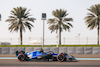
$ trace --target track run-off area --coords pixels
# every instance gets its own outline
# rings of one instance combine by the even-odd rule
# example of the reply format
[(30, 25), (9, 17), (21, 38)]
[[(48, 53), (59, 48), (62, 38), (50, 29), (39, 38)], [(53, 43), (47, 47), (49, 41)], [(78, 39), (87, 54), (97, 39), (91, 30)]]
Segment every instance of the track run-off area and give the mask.
[(54, 61), (50, 62), (42, 61), (38, 62), (40, 61), (36, 62), (38, 61), (34, 62), (36, 61), (29, 61), (21, 62), (16, 59), (0, 59), (0, 67), (100, 67), (100, 61), (96, 60), (82, 60), (84, 61), (80, 60), (79, 60), (75, 62), (62, 62)]

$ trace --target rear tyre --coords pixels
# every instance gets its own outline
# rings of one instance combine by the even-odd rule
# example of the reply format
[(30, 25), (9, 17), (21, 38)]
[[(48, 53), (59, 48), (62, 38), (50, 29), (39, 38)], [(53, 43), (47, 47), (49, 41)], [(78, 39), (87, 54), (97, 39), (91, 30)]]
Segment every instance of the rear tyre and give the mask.
[(18, 57), (19, 62), (20, 61), (24, 61), (25, 59), (25, 55), (23, 54), (19, 54)]
[(66, 57), (62, 54), (60, 54), (57, 56), (57, 60), (61, 62), (63, 62), (65, 58)]

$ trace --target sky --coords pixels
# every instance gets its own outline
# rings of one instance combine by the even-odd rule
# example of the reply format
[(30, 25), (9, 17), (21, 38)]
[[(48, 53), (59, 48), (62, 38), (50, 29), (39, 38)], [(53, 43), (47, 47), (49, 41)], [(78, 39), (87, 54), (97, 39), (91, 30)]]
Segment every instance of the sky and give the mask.
[(70, 32), (66, 31), (63, 31), (62, 33), (62, 37), (74, 37), (78, 36), (79, 32), (81, 37), (97, 37), (97, 29), (89, 30), (86, 25), (85, 22), (84, 18), (86, 17), (88, 12), (90, 11), (86, 10), (91, 7), (91, 6), (96, 4), (100, 4), (100, 0), (0, 0), (0, 13), (2, 17), (0, 23), (0, 37), (8, 38), (11, 37), (19, 37), (19, 31), (18, 33), (14, 32), (15, 33), (10, 33), (9, 29), (8, 31), (9, 23), (4, 21), (7, 19), (9, 19), (7, 18), (11, 15), (10, 13), (12, 9), (13, 11), (13, 8), (19, 7), (21, 7), (19, 6), (24, 7), (28, 9), (31, 9), (30, 14), (32, 14), (32, 16), (30, 16), (36, 18), (36, 19), (34, 23), (31, 23), (35, 26), (33, 27), (31, 33), (27, 28), (25, 33), (23, 33), (23, 37), (42, 37), (43, 33), (43, 20), (41, 20), (41, 15), (42, 13), (46, 13), (47, 15), (47, 17), (45, 21), (45, 37), (55, 37), (57, 36), (56, 32), (50, 33), (52, 32), (48, 29), (49, 25), (47, 24), (47, 20), (51, 18), (54, 18), (53, 14), (52, 16), (52, 11), (58, 9), (63, 9), (68, 11), (66, 12), (70, 14), (69, 15), (65, 17), (69, 18), (73, 18), (73, 22), (69, 22), (74, 26), (72, 27)]

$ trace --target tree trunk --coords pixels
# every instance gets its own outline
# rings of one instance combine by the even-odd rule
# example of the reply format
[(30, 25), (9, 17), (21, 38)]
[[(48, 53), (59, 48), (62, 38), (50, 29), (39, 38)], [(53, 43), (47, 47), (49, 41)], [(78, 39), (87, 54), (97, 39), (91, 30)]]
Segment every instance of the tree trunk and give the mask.
[(22, 29), (20, 29), (20, 45), (22, 45)]
[(61, 45), (61, 23), (59, 23), (59, 45)]
[(98, 24), (98, 30), (97, 39), (97, 43), (99, 46), (99, 22)]
[(21, 46), (23, 42), (22, 39), (22, 23), (20, 18), (20, 44)]

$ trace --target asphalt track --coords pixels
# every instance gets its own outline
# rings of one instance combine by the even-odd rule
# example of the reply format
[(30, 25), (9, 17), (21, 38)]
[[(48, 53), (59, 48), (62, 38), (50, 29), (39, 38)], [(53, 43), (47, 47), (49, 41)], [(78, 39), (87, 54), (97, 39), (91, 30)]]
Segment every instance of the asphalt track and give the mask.
[(0, 67), (100, 67), (100, 61), (84, 61), (70, 62), (57, 62), (59, 61), (53, 62), (55, 61), (49, 62), (34, 62), (32, 61), (20, 62), (17, 60), (0, 60)]
[[(47, 62), (43, 61), (45, 62), (41, 62), (29, 61), (21, 62), (16, 59), (0, 59), (0, 67), (100, 67), (100, 60), (79, 60), (75, 62), (59, 62), (57, 61)], [(72, 55), (76, 57), (77, 58), (81, 58), (79, 57), (86, 58), (100, 58), (100, 55)], [(7, 56), (3, 55), (0, 55), (0, 57), (15, 57), (11, 55), (12, 56), (6, 55)]]

